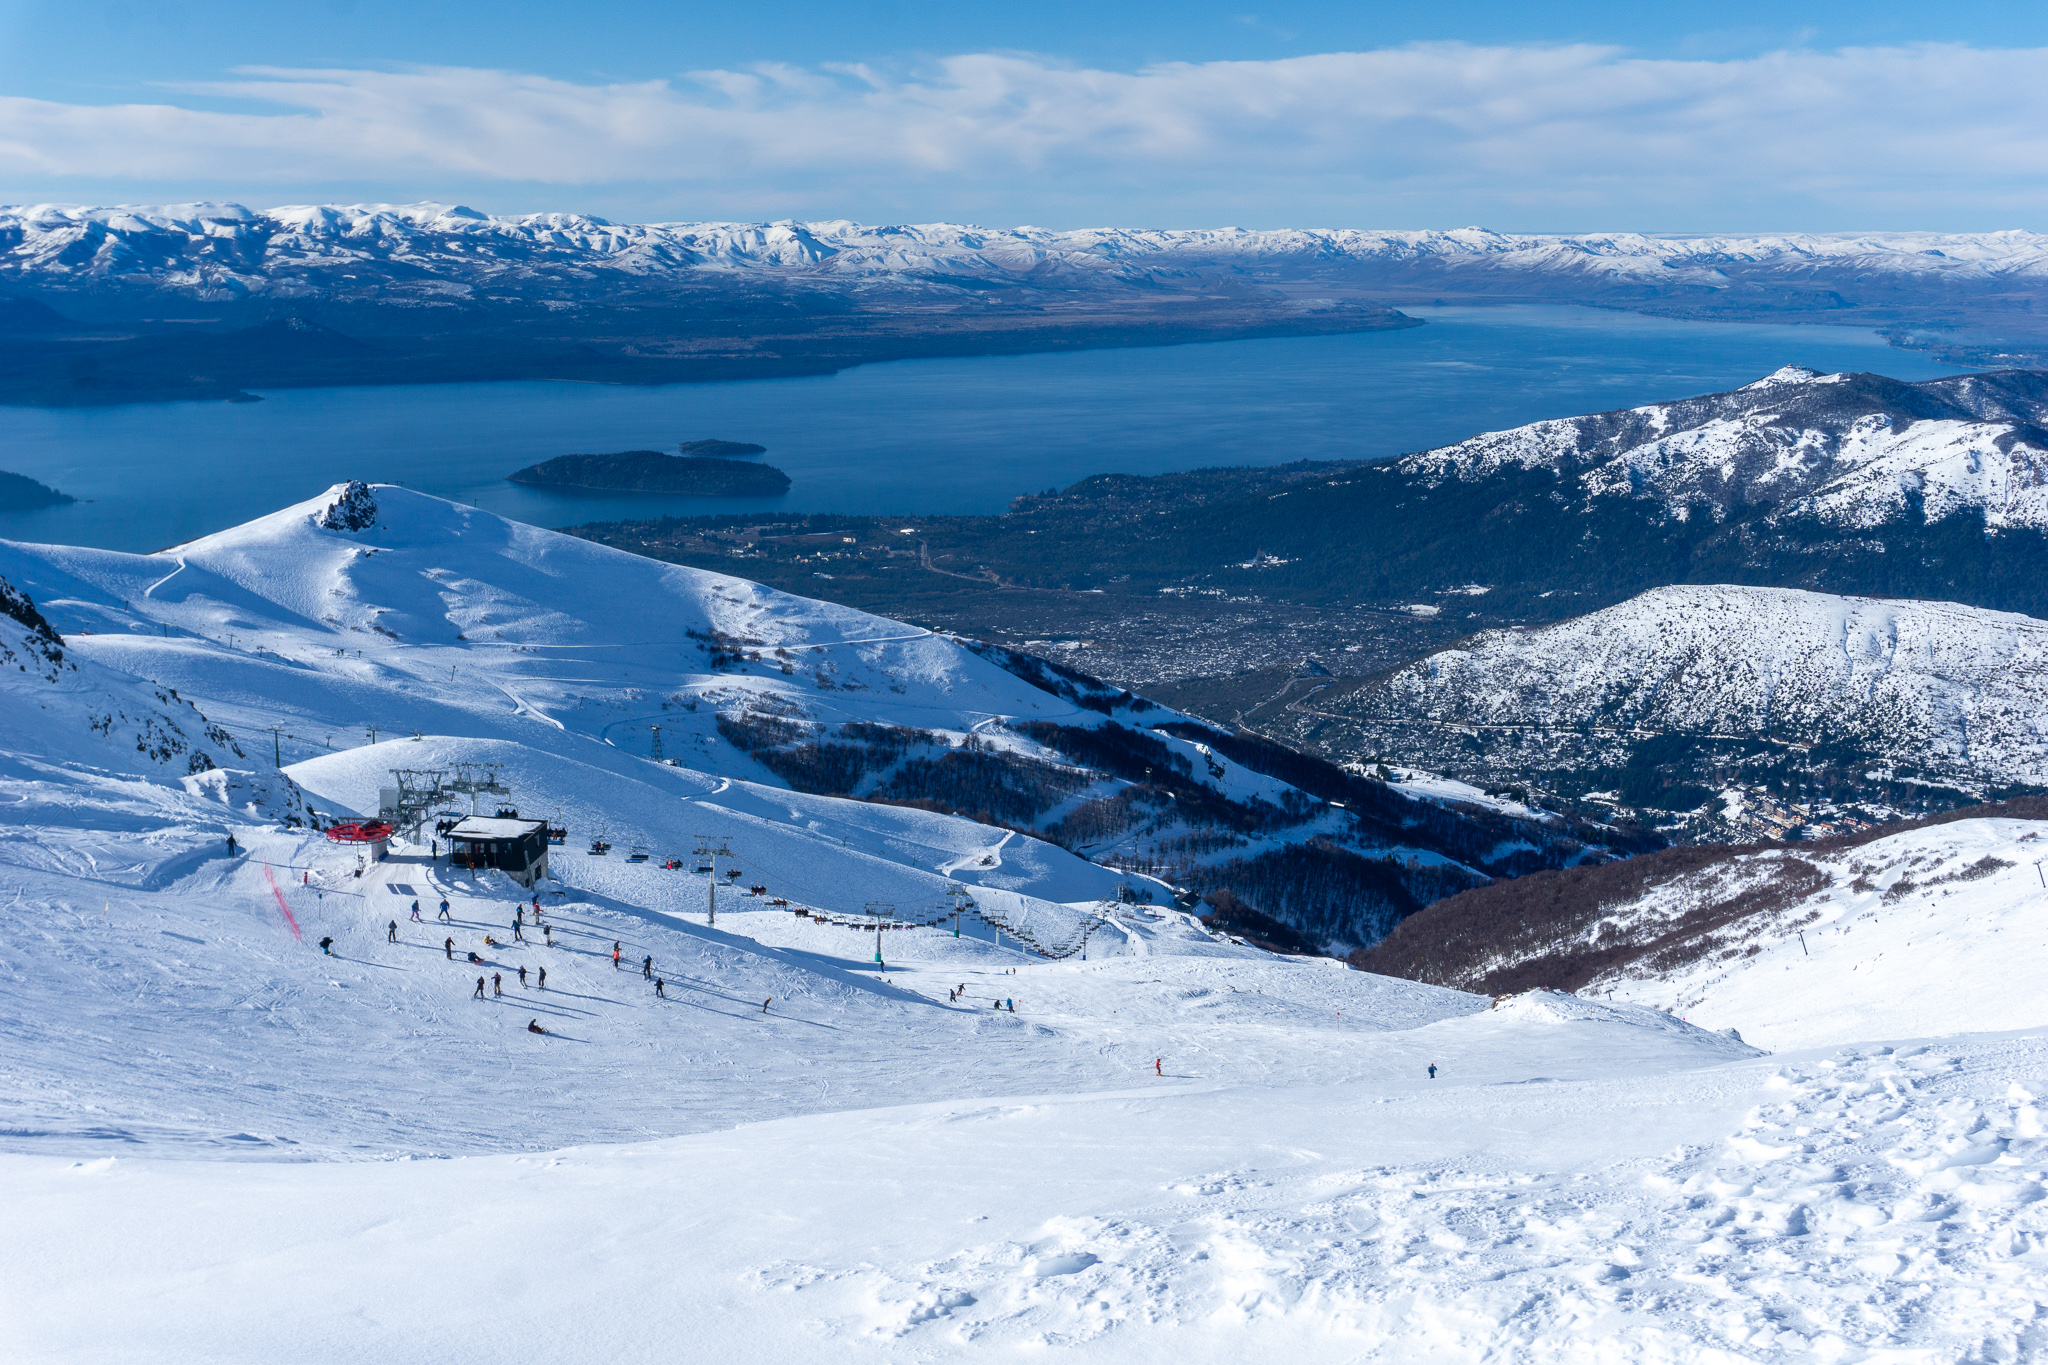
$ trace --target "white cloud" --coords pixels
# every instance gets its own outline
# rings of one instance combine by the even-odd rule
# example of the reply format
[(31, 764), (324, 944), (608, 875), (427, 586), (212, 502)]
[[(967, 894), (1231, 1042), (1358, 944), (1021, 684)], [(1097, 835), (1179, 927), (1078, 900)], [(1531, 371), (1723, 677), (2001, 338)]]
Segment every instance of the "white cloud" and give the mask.
[(245, 100), (259, 113), (165, 104), (99, 107), (0, 97), (0, 173), (13, 178), (233, 182), (247, 186), (512, 181), (569, 188), (640, 183), (814, 200), (884, 181), (954, 202), (1037, 195), (1065, 203), (1245, 204), (1280, 192), (1297, 202), (1367, 207), (1451, 203), (1564, 211), (1625, 203), (1701, 211), (1715, 204), (1829, 205), (1850, 221), (1924, 204), (1928, 226), (1941, 224), (1943, 209), (2019, 213), (2048, 208), (2048, 52), (1943, 45), (1774, 54), (1731, 61), (1642, 60), (1599, 47), (1479, 47), (1438, 44), (1267, 61), (1161, 65), (1132, 73), (1074, 67), (1031, 56), (968, 53), (908, 74), (848, 66), (696, 72), (672, 81), (591, 86), (493, 69), (249, 70), (228, 82), (177, 92), (210, 105)]

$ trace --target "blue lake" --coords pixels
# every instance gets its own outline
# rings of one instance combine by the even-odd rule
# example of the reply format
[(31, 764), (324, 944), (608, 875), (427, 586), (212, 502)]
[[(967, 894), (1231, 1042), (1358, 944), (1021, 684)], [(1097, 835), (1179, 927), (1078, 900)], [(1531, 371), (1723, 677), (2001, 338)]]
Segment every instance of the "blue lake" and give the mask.
[[(1411, 310), (1429, 325), (1397, 332), (1046, 355), (926, 360), (864, 366), (823, 378), (637, 388), (549, 382), (273, 391), (259, 404), (185, 403), (76, 410), (0, 408), (0, 465), (89, 501), (35, 512), (0, 514), (0, 537), (148, 552), (224, 528), (311, 496), (345, 478), (396, 482), (541, 525), (708, 512), (972, 513), (1001, 511), (1013, 497), (1103, 472), (1155, 473), (1219, 465), (1394, 456), (1524, 422), (1730, 389), (1788, 363), (1919, 379), (1957, 372), (1864, 331), (1829, 327), (1678, 322), (1568, 306)], [(558, 454), (638, 448), (666, 449), (701, 436), (761, 443), (794, 484), (775, 500), (541, 493), (504, 482), (507, 473)]]

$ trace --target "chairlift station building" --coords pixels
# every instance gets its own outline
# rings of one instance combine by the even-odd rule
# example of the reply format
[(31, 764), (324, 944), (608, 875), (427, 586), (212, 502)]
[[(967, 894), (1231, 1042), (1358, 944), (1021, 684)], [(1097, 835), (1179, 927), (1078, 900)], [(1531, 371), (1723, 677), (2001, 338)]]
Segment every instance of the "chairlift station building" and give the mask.
[(548, 827), (546, 821), (470, 816), (459, 821), (445, 836), (451, 841), (450, 867), (496, 868), (527, 888), (548, 874)]

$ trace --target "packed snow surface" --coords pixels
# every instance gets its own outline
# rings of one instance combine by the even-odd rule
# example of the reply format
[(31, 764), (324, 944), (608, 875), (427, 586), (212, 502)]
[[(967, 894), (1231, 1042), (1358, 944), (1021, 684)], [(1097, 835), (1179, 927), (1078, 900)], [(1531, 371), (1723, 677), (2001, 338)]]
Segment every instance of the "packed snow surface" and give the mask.
[[(27, 1362), (912, 1360), (1061, 1349), (1104, 1361), (1991, 1361), (2038, 1355), (2048, 1301), (2048, 1039), (2032, 978), (2000, 976), (2028, 928), (2018, 821), (1993, 844), (1862, 852), (1880, 902), (1909, 870), (1919, 887), (2006, 898), (1942, 925), (1945, 1006), (1897, 1012), (1861, 981), (1862, 890), (1842, 891), (1843, 952), (1747, 993), (1734, 976), (1646, 1002), (1537, 993), (1500, 1001), (1259, 952), (1168, 906), (1112, 902), (1133, 881), (1023, 835), (921, 810), (790, 793), (714, 737), (721, 698), (967, 733), (990, 717), (1068, 706), (943, 637), (379, 490), (377, 524), (341, 534), (316, 527), (333, 497), (154, 557), (5, 544), (0, 569), (62, 633), (65, 674), (18, 630), (0, 748), (0, 1151), (7, 1358)], [(492, 761), (524, 810), (575, 828), (534, 891), (402, 840), (382, 859), (307, 829), (312, 812), (370, 812), (392, 771)], [(148, 713), (273, 742), (282, 770), (220, 748), (214, 768), (150, 752)], [(761, 640), (759, 664), (707, 672), (700, 647), (710, 637)], [(1050, 962), (1017, 946), (1087, 931), (1087, 954)], [(680, 764), (643, 757), (657, 720)], [(108, 694), (135, 709), (96, 729)]]

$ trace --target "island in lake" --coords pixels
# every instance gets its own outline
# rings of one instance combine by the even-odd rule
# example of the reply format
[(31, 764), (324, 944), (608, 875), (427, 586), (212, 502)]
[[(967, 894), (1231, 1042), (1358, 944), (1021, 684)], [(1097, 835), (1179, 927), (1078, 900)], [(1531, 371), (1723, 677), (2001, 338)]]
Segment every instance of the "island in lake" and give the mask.
[(535, 487), (610, 492), (635, 492), (713, 496), (778, 496), (789, 491), (790, 479), (783, 471), (768, 465), (721, 458), (672, 456), (655, 450), (636, 450), (605, 454), (571, 454), (544, 461), (508, 476), (509, 481)]
[(75, 498), (26, 476), (0, 470), (0, 511), (18, 511), (74, 503)]

